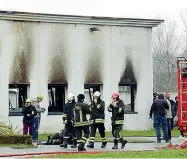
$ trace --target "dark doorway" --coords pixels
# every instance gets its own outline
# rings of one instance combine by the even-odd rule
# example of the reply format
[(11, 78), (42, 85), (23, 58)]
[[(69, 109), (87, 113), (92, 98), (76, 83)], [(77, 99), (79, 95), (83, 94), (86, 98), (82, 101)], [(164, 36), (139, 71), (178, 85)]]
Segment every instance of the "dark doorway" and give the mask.
[[(137, 88), (137, 84), (120, 84), (119, 87), (120, 90), (118, 91), (124, 94), (126, 93), (130, 96), (128, 96), (129, 100), (128, 99), (129, 103), (127, 104), (125, 104), (126, 113), (127, 112), (134, 112), (135, 108), (135, 99)], [(127, 99), (126, 100), (122, 94), (121, 96), (123, 101), (126, 101)]]
[(17, 109), (17, 111), (24, 106), (27, 98), (27, 89), (28, 85), (26, 84), (9, 84), (9, 110), (14, 111), (16, 111)]
[(94, 92), (99, 91), (100, 93), (101, 85), (102, 84), (85, 84), (84, 87), (85, 92), (88, 92), (89, 96), (89, 98), (90, 104), (92, 101), (92, 97), (94, 93)]
[(62, 113), (64, 109), (65, 103), (65, 93), (66, 85), (57, 84), (55, 85), (50, 84), (49, 86), (48, 84), (48, 89), (49, 103), (48, 112), (49, 114)]

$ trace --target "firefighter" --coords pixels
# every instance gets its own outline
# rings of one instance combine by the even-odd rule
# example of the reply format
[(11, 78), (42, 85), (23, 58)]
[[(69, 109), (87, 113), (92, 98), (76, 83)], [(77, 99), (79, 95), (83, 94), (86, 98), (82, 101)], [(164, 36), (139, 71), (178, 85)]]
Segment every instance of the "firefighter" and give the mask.
[(124, 138), (120, 136), (120, 132), (122, 129), (124, 121), (124, 103), (120, 98), (119, 100), (119, 95), (118, 93), (114, 93), (112, 96), (112, 101), (110, 105), (108, 107), (108, 111), (111, 112), (112, 112), (112, 118), (111, 116), (112, 122), (112, 134), (114, 138), (114, 147), (113, 145), (112, 149), (118, 149), (118, 141), (122, 142), (121, 143), (121, 148), (124, 148), (127, 142), (127, 141), (123, 139)]
[[(75, 105), (73, 110), (74, 112), (74, 125), (76, 129), (76, 134), (78, 146), (78, 151), (86, 151), (86, 148), (85, 150), (84, 146), (89, 136), (89, 121), (87, 119), (86, 115), (89, 114), (90, 114), (90, 107), (86, 104), (84, 102), (85, 96), (83, 94), (79, 94), (77, 97), (78, 101)], [(84, 136), (82, 136), (82, 135), (82, 130), (84, 134)]]
[(91, 105), (91, 114), (90, 121), (91, 127), (90, 125), (91, 131), (90, 136), (89, 145), (87, 145), (87, 147), (94, 148), (94, 144), (96, 132), (97, 128), (98, 128), (100, 135), (102, 139), (102, 143), (101, 148), (105, 148), (107, 143), (106, 141), (105, 132), (104, 120), (105, 118), (105, 102), (101, 100), (100, 95), (101, 97), (101, 93), (97, 91), (93, 94), (93, 103)]
[(75, 103), (75, 98), (74, 94), (70, 93), (69, 95), (68, 93), (67, 101), (68, 101), (65, 105), (64, 113), (62, 119), (63, 117), (63, 122), (65, 125), (65, 131), (63, 143), (59, 146), (62, 147), (67, 148), (68, 142), (68, 141), (70, 134), (73, 136), (73, 146), (72, 144), (71, 148), (77, 148), (76, 139), (75, 129), (73, 125), (73, 109), (76, 102)]

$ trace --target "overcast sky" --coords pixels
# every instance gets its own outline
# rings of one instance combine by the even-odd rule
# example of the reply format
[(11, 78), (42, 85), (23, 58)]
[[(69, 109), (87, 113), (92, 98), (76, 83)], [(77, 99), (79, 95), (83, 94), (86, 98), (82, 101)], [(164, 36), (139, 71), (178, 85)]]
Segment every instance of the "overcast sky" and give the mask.
[(114, 16), (126, 17), (149, 18), (153, 18), (156, 16), (167, 16), (171, 17), (176, 18), (182, 8), (187, 7), (187, 0), (0, 0), (0, 10), (12, 10), (17, 11), (36, 12), (47, 13), (66, 14), (83, 15), (106, 16)]
[(32, 12), (45, 13), (60, 14), (79, 15), (102, 16), (126, 17), (137, 18), (158, 18), (163, 19), (167, 18), (171, 19), (176, 20), (180, 23), (180, 15), (181, 11), (184, 11), (187, 6), (187, 0), (0, 0), (0, 10), (19, 11)]

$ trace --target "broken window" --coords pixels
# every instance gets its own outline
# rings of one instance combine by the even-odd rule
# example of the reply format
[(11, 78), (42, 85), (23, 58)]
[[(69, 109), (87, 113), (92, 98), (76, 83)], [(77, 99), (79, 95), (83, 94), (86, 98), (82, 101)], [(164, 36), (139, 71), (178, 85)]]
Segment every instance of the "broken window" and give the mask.
[(101, 85), (102, 84), (85, 84), (84, 87), (85, 101), (89, 103), (93, 102), (92, 101), (93, 96), (94, 92), (99, 91), (100, 93)]
[(9, 112), (11, 115), (11, 112), (19, 112), (21, 113), (22, 108), (25, 104), (27, 97), (27, 91), (28, 85), (26, 84), (10, 84), (9, 87)]
[(62, 113), (64, 111), (65, 101), (65, 92), (66, 86), (64, 85), (57, 84), (55, 85), (48, 85), (48, 92), (49, 102), (48, 113), (51, 114)]
[(134, 112), (135, 100), (136, 91), (137, 85), (135, 84), (129, 84), (125, 85), (120, 85), (118, 89), (119, 89), (120, 98), (124, 101), (125, 106), (125, 110), (127, 113)]

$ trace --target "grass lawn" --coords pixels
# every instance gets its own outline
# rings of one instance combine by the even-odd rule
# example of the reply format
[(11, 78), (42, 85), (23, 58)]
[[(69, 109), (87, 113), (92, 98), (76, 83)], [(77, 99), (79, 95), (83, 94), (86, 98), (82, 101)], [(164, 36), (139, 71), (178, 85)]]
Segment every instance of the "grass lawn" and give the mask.
[(148, 151), (140, 151), (128, 152), (130, 151), (122, 152), (105, 152), (98, 154), (66, 154), (50, 155), (36, 156), (32, 158), (186, 158), (187, 156), (187, 149), (173, 149), (171, 150), (166, 150)]
[(15, 149), (20, 149), (33, 148), (38, 147), (33, 145), (19, 144), (0, 144), (0, 147), (7, 147)]
[[(123, 137), (154, 137), (156, 136), (156, 132), (155, 129), (151, 129), (153, 130), (139, 131), (122, 131), (121, 134)], [(172, 129), (172, 136), (175, 137), (179, 137), (180, 135), (180, 133), (178, 129), (176, 127), (173, 131)], [(52, 135), (54, 134), (50, 134), (44, 133), (45, 134), (40, 134), (39, 139), (40, 140), (47, 140), (48, 135)], [(110, 132), (106, 132), (106, 135), (108, 138), (112, 138), (112, 133)], [(99, 134), (97, 131), (96, 138), (100, 138)]]

